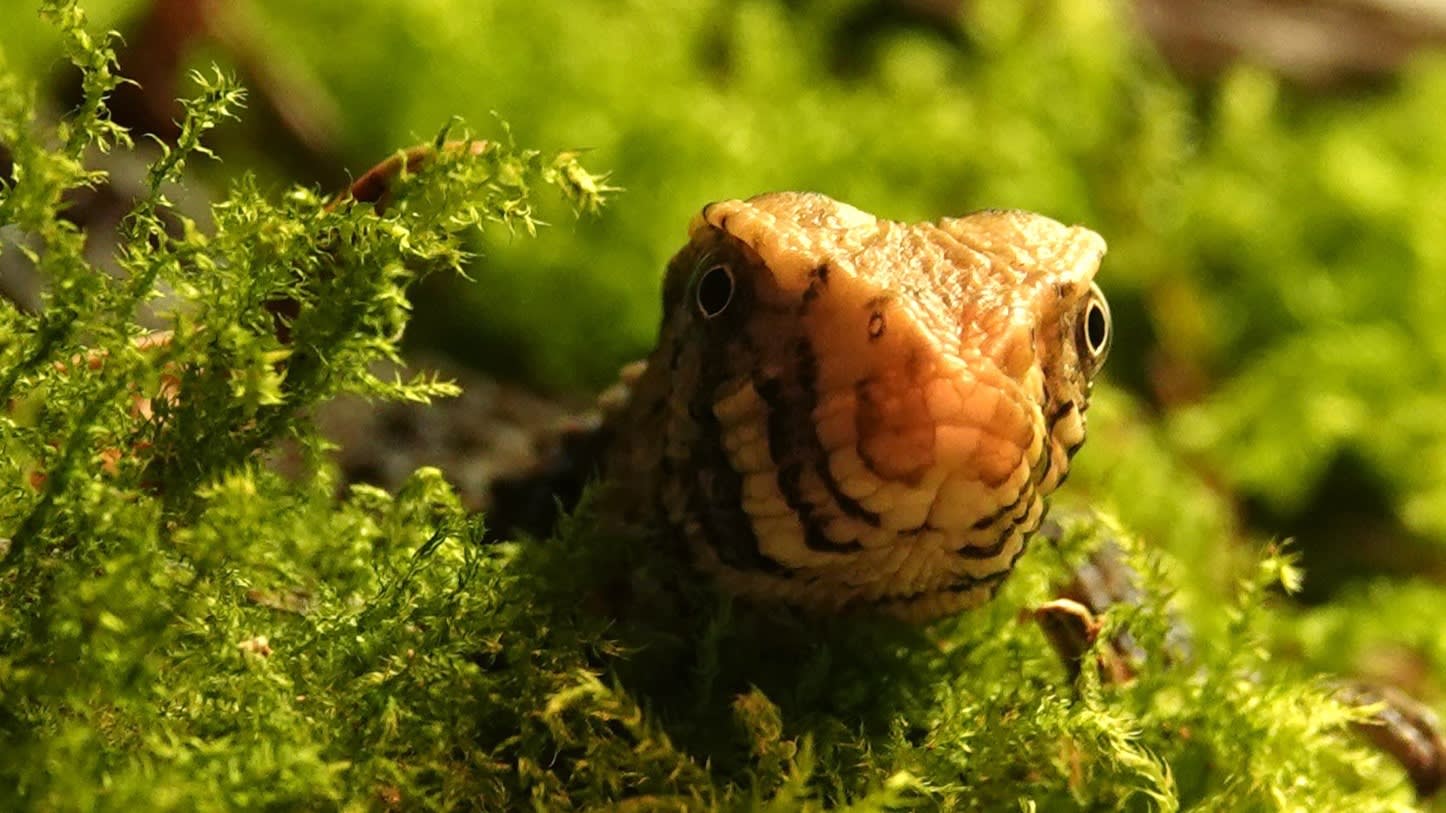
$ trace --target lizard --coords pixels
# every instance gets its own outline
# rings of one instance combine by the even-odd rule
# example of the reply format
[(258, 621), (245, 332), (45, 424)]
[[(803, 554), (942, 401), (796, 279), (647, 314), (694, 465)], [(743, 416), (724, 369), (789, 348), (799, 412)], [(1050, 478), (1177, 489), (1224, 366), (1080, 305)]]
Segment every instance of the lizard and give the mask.
[[(692, 220), (687, 244), (669, 261), (662, 285), (662, 317), (655, 347), (643, 361), (625, 367), (618, 384), (599, 398), (602, 420), (568, 445), (570, 462), (553, 473), (575, 470), (576, 458), (593, 459), (604, 488), (603, 512), (627, 526), (642, 526), (686, 546), (695, 565), (731, 594), (758, 601), (779, 601), (823, 613), (866, 608), (913, 621), (927, 621), (978, 605), (993, 596), (1045, 516), (1045, 497), (1066, 479), (1071, 458), (1083, 443), (1090, 390), (1111, 346), (1109, 305), (1093, 280), (1107, 247), (1092, 230), (1020, 210), (990, 210), (913, 225), (881, 219), (819, 193), (781, 192), (709, 204)], [(508, 503), (519, 498), (527, 478), (500, 481), (492, 492), (501, 528), (511, 525)]]

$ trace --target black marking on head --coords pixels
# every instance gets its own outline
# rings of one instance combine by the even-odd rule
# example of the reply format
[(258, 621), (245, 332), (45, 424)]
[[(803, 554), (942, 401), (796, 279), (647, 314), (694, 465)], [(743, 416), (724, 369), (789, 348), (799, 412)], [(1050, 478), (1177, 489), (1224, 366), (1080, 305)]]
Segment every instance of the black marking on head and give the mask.
[(844, 493), (832, 472), (826, 457), (820, 455), (815, 465), (815, 470), (830, 496), (845, 516), (861, 521), (873, 527), (880, 527), (881, 521), (879, 514), (866, 508), (854, 498)]
[[(1062, 405), (1047, 421), (1047, 435), (1052, 439), (1058, 423), (1068, 416), (1070, 412), (1080, 409), (1079, 405), (1072, 400)], [(1067, 462), (1082, 446), (1085, 439), (1083, 436), (1065, 449)], [(1061, 477), (1060, 482), (1062, 484), (1069, 471), (1065, 471)]]
[(908, 604), (923, 598), (944, 592), (961, 593), (982, 586), (987, 586), (996, 590), (998, 585), (1010, 573), (1008, 568), (982, 577), (962, 576), (955, 582), (945, 587), (883, 596), (864, 602), (875, 607)]
[[(863, 438), (861, 437), (855, 442), (855, 450), (858, 458), (867, 472), (883, 482), (890, 482), (893, 478), (876, 469), (872, 456), (865, 451), (862, 445)], [(872, 402), (873, 398), (870, 387), (871, 381), (864, 379), (855, 382), (854, 387), (856, 404), (860, 410), (863, 404)]]
[(713, 410), (717, 389), (728, 372), (727, 361), (731, 353), (741, 353), (750, 358), (753, 351), (745, 332), (731, 335), (734, 342), (706, 341), (693, 344), (699, 351), (695, 360), (697, 373), (688, 407), (690, 419), (694, 424), (687, 462), (676, 475), (691, 479), (685, 485), (687, 515), (697, 522), (704, 544), (714, 551), (722, 563), (741, 571), (762, 572), (786, 577), (791, 574), (787, 567), (763, 553), (750, 519), (742, 507), (742, 476), (734, 470), (722, 445), (722, 427)]
[(826, 263), (816, 267), (810, 274), (808, 286), (802, 296), (802, 305), (800, 313), (806, 310), (809, 305), (821, 295), (828, 285), (829, 267)]
[[(687, 510), (689, 515), (697, 519), (705, 545), (717, 553), (721, 562), (740, 571), (760, 572), (786, 577), (792, 573), (787, 567), (763, 553), (747, 516), (741, 509), (741, 478), (729, 468), (725, 456), (719, 460), (703, 461), (701, 465), (721, 465), (725, 468), (705, 479), (701, 478), (687, 492)], [(722, 453), (721, 447), (717, 447), (717, 452)]]
[(810, 343), (805, 339), (799, 341), (795, 348), (797, 379), (804, 396), (800, 411), (806, 421), (807, 430), (802, 433), (807, 446), (804, 453), (815, 462), (815, 470), (831, 498), (845, 516), (865, 523), (873, 527), (879, 527), (881, 519), (877, 513), (867, 509), (855, 499), (843, 493), (828, 464), (828, 453), (818, 435), (817, 424), (813, 417), (818, 401), (817, 386), (818, 372), (817, 357)]
[(1051, 434), (1056, 424), (1074, 410), (1078, 408), (1075, 401), (1071, 400), (1060, 405), (1053, 414), (1050, 415), (1047, 421), (1047, 428)]
[(971, 527), (975, 530), (983, 530), (989, 528), (999, 520), (1005, 516), (1012, 513), (1017, 508), (1028, 492), (1028, 489), (1021, 489), (1014, 501), (1009, 504), (1003, 506), (991, 514), (986, 516), (975, 522)]
[[(1036, 482), (1043, 482), (1053, 464), (1053, 440), (1055, 431), (1059, 422), (1068, 417), (1071, 412), (1078, 410), (1082, 413), (1084, 409), (1076, 402), (1072, 400), (1059, 406), (1047, 419), (1045, 432), (1049, 442), (1045, 444), (1044, 458), (1040, 473), (1036, 477)], [(1057, 488), (1065, 482), (1069, 474), (1068, 462), (1082, 446), (1084, 441), (1083, 436), (1080, 440), (1065, 449), (1065, 456), (1064, 463), (1058, 481), (1053, 485)]]
[(1011, 557), (1006, 566), (1005, 574), (1012, 572), (1019, 559), (1024, 555), (1028, 548), (1028, 544), (1033, 533), (1038, 527), (1038, 521), (1042, 521), (1043, 515), (1043, 510), (1041, 510), (1040, 516), (1033, 529), (1022, 532), (1020, 547)]
[(1036, 483), (1043, 483), (1050, 471), (1052, 463), (1053, 453), (1052, 443), (1046, 442), (1042, 444), (1042, 451), (1039, 459), (1034, 466), (1034, 470), (1031, 475), (1032, 481)]
[(983, 577), (974, 577), (966, 576), (945, 588), (948, 592), (955, 593), (965, 592), (981, 585), (985, 585), (995, 588), (1008, 576), (1012, 569), (1012, 562), (1007, 567)]
[[(817, 359), (808, 339), (799, 339), (794, 350), (796, 392), (786, 392), (783, 382), (777, 377), (754, 381), (755, 389), (767, 407), (767, 434), (770, 456), (777, 470), (777, 483), (783, 499), (798, 519), (805, 532), (805, 543), (812, 550), (835, 553), (848, 553), (862, 550), (862, 545), (856, 541), (841, 543), (828, 539), (814, 513), (817, 508), (804, 498), (802, 486), (803, 466), (807, 461), (825, 461), (821, 468), (826, 470), (826, 453), (818, 436), (813, 414), (817, 401)], [(857, 517), (876, 526), (879, 516), (863, 510), (854, 500), (838, 501), (839, 509), (846, 514), (855, 509), (862, 513)], [(824, 479), (825, 487), (833, 496), (838, 486), (830, 477)]]
[(959, 549), (956, 554), (961, 558), (973, 560), (985, 560), (998, 556), (1002, 551), (1013, 534), (1013, 523), (1002, 530), (994, 544), (987, 547), (965, 546)]
[(805, 534), (805, 546), (812, 551), (824, 553), (856, 553), (863, 550), (863, 545), (856, 540), (845, 543), (838, 543), (829, 538), (818, 523), (811, 518), (803, 523)]
[(770, 457), (777, 467), (793, 446), (796, 421), (792, 420), (784, 398), (782, 382), (775, 377), (754, 381), (754, 386), (767, 408), (766, 431)]
[(1030, 534), (1027, 532), (1022, 534), (1020, 547), (1010, 558), (1003, 568), (983, 577), (975, 577), (965, 576), (962, 581), (956, 583), (947, 588), (950, 592), (964, 592), (982, 584), (988, 585), (990, 599), (995, 595), (1005, 579), (1012, 573), (1018, 560), (1027, 551)]
[(809, 550), (821, 553), (856, 553), (864, 548), (857, 540), (850, 542), (838, 542), (831, 540), (813, 514), (813, 506), (803, 499), (803, 491), (800, 481), (803, 476), (803, 464), (796, 461), (778, 469), (778, 489), (798, 519), (798, 524), (803, 525), (804, 531), (804, 543)]
[(1026, 501), (1023, 495), (1011, 508), (1017, 507), (1021, 501), (1025, 501), (1025, 510), (1017, 516), (1011, 516), (1009, 523), (1000, 529), (996, 542), (988, 547), (978, 547), (966, 546), (957, 551), (957, 555), (964, 559), (977, 560), (990, 559), (1000, 554), (1029, 512), (1029, 508), (1033, 500), (1033, 488), (1025, 490), (1030, 495), (1030, 499)]

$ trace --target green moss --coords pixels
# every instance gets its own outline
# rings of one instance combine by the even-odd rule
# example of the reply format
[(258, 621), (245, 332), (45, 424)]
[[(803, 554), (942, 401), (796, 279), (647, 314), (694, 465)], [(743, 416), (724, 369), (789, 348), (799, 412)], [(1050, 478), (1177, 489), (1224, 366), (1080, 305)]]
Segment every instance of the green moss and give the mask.
[[(524, 239), (547, 212), (594, 208), (606, 186), (574, 160), (498, 143), (475, 160), (449, 154), (404, 181), (385, 214), (238, 177), (204, 229), (173, 212), (163, 193), (244, 98), (225, 74), (200, 74), (180, 144), (153, 162), (146, 196), (120, 229), (117, 275), (100, 273), (62, 212), (62, 192), (100, 180), (79, 161), (88, 148), (130, 149), (98, 102), (113, 84), (109, 53), (68, 2), (47, 5), (70, 59), (85, 69), (87, 100), (52, 131), (34, 121), (32, 87), (0, 69), (0, 134), (18, 168), (0, 189), (0, 222), (25, 234), (52, 290), (41, 317), (4, 310), (0, 332), (0, 692), (0, 807), (22, 809), (983, 809), (1411, 810), (1404, 774), (1354, 737), (1319, 670), (1360, 671), (1361, 655), (1383, 644), (1411, 648), (1441, 673), (1440, 586), (1388, 583), (1309, 612), (1288, 603), (1301, 575), (1292, 555), (1242, 545), (1231, 493), (1200, 459), (1243, 492), (1289, 503), (1308, 491), (1321, 454), (1352, 445), (1390, 477), (1392, 503), (1422, 534), (1432, 534), (1432, 469), (1405, 461), (1440, 442), (1435, 314), (1430, 157), (1389, 134), (1427, 116), (1444, 74), (1425, 64), (1360, 117), (1324, 106), (1296, 112), (1269, 79), (1246, 71), (1226, 79), (1202, 115), (1101, 3), (1047, 3), (1039, 14), (982, 3), (966, 45), (915, 30), (854, 42), (828, 22), (851, 3), (672, 3), (643, 16), (588, 5), (500, 10), (484, 4), (369, 5), (377, 47), (316, 61), (355, 106), (357, 152), (397, 145), (485, 98), (484, 91), (375, 93), (371, 84), (470, 74), (528, 139), (587, 144), (633, 193), (599, 217)], [(726, 601), (657, 544), (600, 533), (585, 505), (551, 541), (483, 546), (481, 517), (467, 515), (436, 470), (421, 470), (396, 494), (356, 487), (339, 501), (307, 411), (338, 392), (420, 400), (447, 394), (445, 382), (377, 380), (370, 363), (395, 356), (419, 276), (462, 267), (478, 226), (511, 227), (515, 242), (490, 239), (472, 291), (486, 318), (532, 327), (544, 307), (515, 305), (521, 290), (613, 292), (549, 299), (556, 329), (537, 337), (542, 375), (593, 380), (649, 334), (656, 269), (697, 201), (778, 186), (813, 186), (901, 218), (991, 204), (1036, 207), (1107, 231), (1121, 320), (1224, 382), (1214, 395), (1161, 425), (1135, 397), (1105, 386), (1091, 409), (1091, 440), (1065, 493), (1061, 540), (1036, 543), (994, 603), (925, 629), (860, 617), (817, 619)], [(1104, 636), (1126, 629), (1148, 655), (1135, 681), (1109, 685), (1088, 667), (1075, 682), (1027, 615), (1103, 540), (1116, 542), (1147, 588), (1141, 605), (1109, 612)], [(166, 346), (135, 347), (139, 304), (159, 305), (176, 329)], [(267, 302), (299, 302), (288, 345), (277, 340)], [(302, 458), (301, 475), (287, 480), (263, 463), (284, 444)], [(1123, 379), (1142, 386), (1145, 353), (1124, 344)], [(1359, 409), (1396, 415), (1403, 431), (1371, 433)], [(1171, 657), (1172, 626), (1192, 628), (1192, 656)], [(636, 94), (637, 75), (649, 68), (678, 84)], [(574, 95), (537, 103), (538, 87), (571, 87)], [(297, 14), (335, 15), (341, 6), (311, 3)], [(543, 40), (558, 59), (525, 58)]]

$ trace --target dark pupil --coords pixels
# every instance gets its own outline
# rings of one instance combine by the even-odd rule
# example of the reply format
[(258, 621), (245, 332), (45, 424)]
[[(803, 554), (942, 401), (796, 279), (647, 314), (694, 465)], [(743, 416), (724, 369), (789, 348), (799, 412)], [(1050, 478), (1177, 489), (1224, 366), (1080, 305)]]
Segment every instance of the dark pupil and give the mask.
[(1102, 351), (1105, 346), (1108, 334), (1108, 326), (1103, 308), (1092, 302), (1087, 313), (1086, 336), (1091, 352), (1098, 353)]
[(734, 284), (731, 272), (725, 266), (716, 266), (706, 271), (699, 282), (696, 296), (698, 305), (704, 316), (713, 317), (722, 312), (731, 301), (734, 290)]

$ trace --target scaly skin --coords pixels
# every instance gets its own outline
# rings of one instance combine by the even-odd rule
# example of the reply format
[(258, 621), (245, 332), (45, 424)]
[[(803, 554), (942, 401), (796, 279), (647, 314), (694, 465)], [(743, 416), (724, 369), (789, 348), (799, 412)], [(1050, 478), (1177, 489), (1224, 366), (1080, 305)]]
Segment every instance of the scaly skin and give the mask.
[(994, 594), (1043, 518), (1045, 496), (1061, 483), (1084, 436), (1090, 383), (1108, 351), (1108, 310), (1092, 280), (1106, 248), (1098, 234), (1019, 211), (989, 211), (917, 225), (885, 221), (816, 193), (779, 193), (707, 205), (691, 226), (691, 241), (670, 261), (664, 286), (663, 317), (656, 348), (605, 401), (603, 477), (611, 486), (610, 505), (628, 522), (641, 522), (687, 543), (698, 566), (731, 592), (756, 600), (780, 600), (823, 612), (869, 606), (911, 620), (926, 620), (977, 605)]

